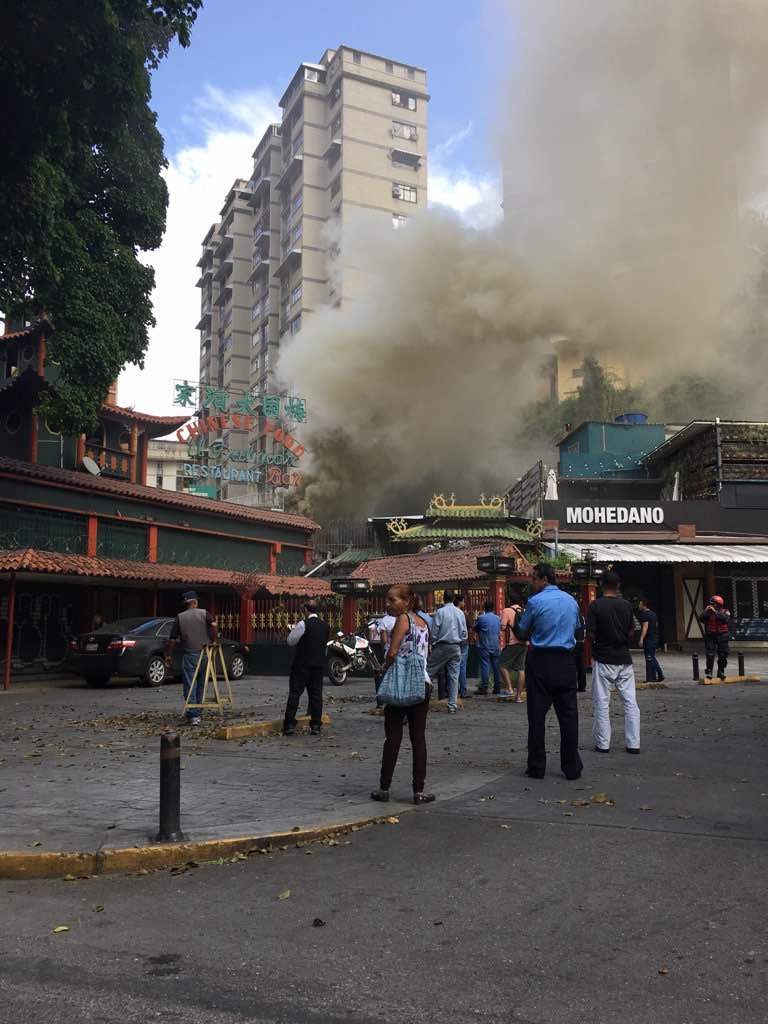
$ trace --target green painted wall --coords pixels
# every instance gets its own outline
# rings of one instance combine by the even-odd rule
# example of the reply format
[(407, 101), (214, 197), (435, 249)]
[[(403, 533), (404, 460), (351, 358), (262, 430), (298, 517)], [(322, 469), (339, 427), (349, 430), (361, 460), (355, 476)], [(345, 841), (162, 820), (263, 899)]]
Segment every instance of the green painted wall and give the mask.
[(219, 536), (238, 534), (267, 541), (306, 545), (310, 543), (310, 535), (306, 531), (284, 526), (274, 526), (218, 516), (186, 509), (162, 506), (149, 500), (129, 500), (122, 497), (105, 495), (89, 490), (76, 491), (52, 486), (46, 483), (27, 480), (1, 478), (0, 483), (0, 498), (53, 505), (64, 510), (72, 509), (104, 515), (143, 518), (158, 525), (179, 526), (183, 525), (208, 531)]
[(267, 572), (269, 562), (269, 545), (215, 536), (192, 535), (185, 531), (160, 528), (158, 532), (158, 548), (157, 559), (159, 563), (181, 564), (226, 569), (243, 572)]
[(293, 548), (287, 548), (277, 555), (276, 559), (277, 571), (278, 575), (298, 575), (300, 569), (304, 564), (304, 551)]

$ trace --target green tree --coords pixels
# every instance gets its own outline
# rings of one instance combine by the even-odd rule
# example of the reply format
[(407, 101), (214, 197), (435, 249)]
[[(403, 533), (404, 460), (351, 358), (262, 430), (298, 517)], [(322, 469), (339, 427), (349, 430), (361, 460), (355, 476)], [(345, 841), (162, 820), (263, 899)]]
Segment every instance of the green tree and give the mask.
[(168, 197), (163, 176), (163, 141), (150, 106), (150, 72), (167, 53), (174, 38), (185, 47), (202, 0), (5, 0), (0, 7), (0, 136), (3, 140), (0, 173), (0, 308), (9, 316), (47, 314), (54, 328), (48, 354), (61, 371), (55, 392), (43, 396), (43, 403), (67, 430), (80, 430), (92, 423), (109, 386), (126, 363), (142, 363), (153, 318), (150, 297), (155, 274), (138, 259), (139, 251), (156, 249), (163, 235)]

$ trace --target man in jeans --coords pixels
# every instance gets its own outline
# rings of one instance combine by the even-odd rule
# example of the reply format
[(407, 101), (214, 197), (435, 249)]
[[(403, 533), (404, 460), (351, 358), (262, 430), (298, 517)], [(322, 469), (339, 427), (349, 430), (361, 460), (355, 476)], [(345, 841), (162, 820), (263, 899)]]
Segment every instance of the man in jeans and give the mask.
[[(182, 656), (182, 679), (185, 704), (189, 696), (200, 653), (207, 644), (215, 643), (217, 639), (217, 630), (211, 614), (198, 606), (198, 594), (194, 591), (189, 591), (182, 595), (186, 610), (178, 614), (174, 621), (166, 651), (166, 663), (170, 658), (170, 651), (176, 642), (181, 642)], [(194, 695), (191, 703), (198, 704), (202, 703), (206, 665), (201, 663), (196, 682)], [(199, 726), (201, 722), (200, 708), (190, 707), (185, 712), (186, 722), (192, 726)]]
[(641, 625), (640, 643), (643, 648), (646, 665), (646, 682), (662, 682), (665, 677), (656, 656), (659, 644), (658, 618), (655, 612), (651, 610), (646, 599), (641, 597), (638, 602), (638, 611), (637, 618)]
[(484, 612), (477, 618), (473, 628), (477, 635), (477, 650), (480, 662), (480, 671), (481, 681), (477, 693), (481, 695), (487, 695), (491, 669), (493, 673), (493, 693), (498, 696), (501, 692), (502, 678), (499, 661), (500, 653), (500, 638), (501, 622), (500, 618), (494, 611), (494, 603), (487, 600), (484, 605)]
[(445, 668), (447, 679), (447, 708), (449, 715), (457, 712), (458, 687), (461, 658), (461, 644), (468, 639), (466, 615), (454, 604), (454, 591), (446, 590), (444, 596), (444, 604), (435, 612), (430, 634), (432, 648), (427, 665), (427, 673), (431, 681), (435, 681), (441, 669)]
[(586, 630), (592, 644), (593, 671), (592, 676), (593, 723), (593, 738), (596, 752), (605, 754), (609, 753), (611, 737), (610, 712), (610, 696), (613, 685), (617, 688), (624, 707), (625, 746), (628, 753), (640, 754), (640, 714), (636, 699), (634, 672), (629, 644), (637, 625), (631, 604), (619, 593), (620, 581), (618, 575), (611, 571), (604, 574), (602, 588), (602, 596), (593, 601), (588, 608)]

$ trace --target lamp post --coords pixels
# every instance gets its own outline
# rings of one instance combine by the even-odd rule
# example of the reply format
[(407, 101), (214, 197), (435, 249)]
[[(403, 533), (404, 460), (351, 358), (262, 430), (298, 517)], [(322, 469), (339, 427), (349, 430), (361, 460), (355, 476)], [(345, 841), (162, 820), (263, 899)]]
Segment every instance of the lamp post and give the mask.
[(476, 561), (478, 572), (491, 578), (491, 595), (496, 613), (501, 615), (505, 602), (506, 578), (518, 572), (518, 559), (514, 556), (508, 556), (497, 550), (492, 550), (488, 555), (478, 557)]
[[(581, 598), (579, 603), (582, 616), (586, 619), (587, 611), (590, 604), (597, 596), (597, 585), (604, 575), (606, 567), (596, 561), (596, 551), (586, 548), (581, 551), (582, 561), (571, 564), (572, 579), (581, 583)], [(591, 644), (588, 637), (585, 637), (584, 646), (584, 665), (586, 669), (591, 666)]]

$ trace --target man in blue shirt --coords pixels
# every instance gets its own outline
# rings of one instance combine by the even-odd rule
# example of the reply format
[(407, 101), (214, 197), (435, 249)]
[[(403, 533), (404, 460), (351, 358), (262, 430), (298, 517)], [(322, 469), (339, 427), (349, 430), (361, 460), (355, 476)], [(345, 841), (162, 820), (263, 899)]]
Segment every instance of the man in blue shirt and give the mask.
[(494, 611), (494, 604), (490, 601), (486, 601), (484, 605), (484, 612), (477, 618), (473, 628), (477, 634), (477, 650), (480, 662), (481, 683), (477, 690), (477, 694), (486, 695), (488, 691), (489, 679), (491, 668), (493, 672), (494, 684), (493, 693), (498, 695), (501, 691), (502, 679), (499, 663), (500, 651), (500, 636), (501, 622), (500, 618)]
[(579, 779), (583, 766), (578, 750), (577, 672), (574, 657), (575, 634), (580, 622), (578, 605), (573, 597), (557, 587), (554, 568), (546, 563), (539, 563), (534, 567), (532, 575), (532, 594), (523, 613), (513, 630), (519, 640), (530, 640), (526, 663), (528, 734), (528, 764), (526, 775), (533, 778), (544, 778), (546, 767), (545, 725), (548, 710), (553, 704), (559, 722), (561, 739), (560, 755), (563, 774), (570, 780)]
[(461, 644), (467, 640), (467, 625), (465, 615), (453, 602), (454, 594), (452, 590), (446, 590), (444, 596), (445, 604), (434, 613), (430, 634), (432, 649), (427, 665), (427, 673), (432, 681), (436, 680), (439, 672), (445, 668), (447, 680), (447, 709), (450, 714), (456, 713), (461, 657)]

